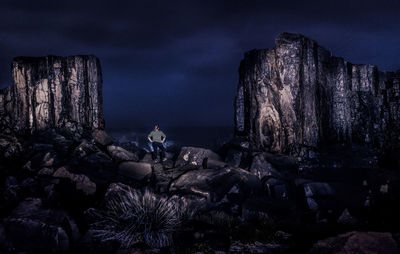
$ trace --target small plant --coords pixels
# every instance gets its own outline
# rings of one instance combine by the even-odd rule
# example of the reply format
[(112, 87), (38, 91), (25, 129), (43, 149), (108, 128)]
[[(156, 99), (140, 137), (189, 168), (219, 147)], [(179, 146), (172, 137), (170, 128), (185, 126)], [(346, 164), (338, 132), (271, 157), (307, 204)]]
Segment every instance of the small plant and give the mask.
[(143, 192), (131, 188), (115, 193), (108, 198), (106, 204), (106, 209), (101, 211), (92, 209), (91, 211), (97, 221), (90, 226), (94, 229), (94, 236), (102, 241), (115, 240), (120, 242), (122, 248), (128, 248), (139, 242), (144, 243), (153, 248), (158, 248), (172, 245), (172, 233), (178, 229), (186, 219), (190, 218), (193, 214), (195, 210), (190, 209), (187, 202), (183, 199), (176, 196), (168, 198), (159, 196), (147, 190)]

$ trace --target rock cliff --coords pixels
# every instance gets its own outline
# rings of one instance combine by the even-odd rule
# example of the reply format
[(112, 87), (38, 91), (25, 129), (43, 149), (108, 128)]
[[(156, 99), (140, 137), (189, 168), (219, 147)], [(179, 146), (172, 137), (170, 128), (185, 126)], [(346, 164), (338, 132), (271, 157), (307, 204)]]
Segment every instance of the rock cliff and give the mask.
[(16, 57), (12, 63), (12, 75), (14, 85), (0, 90), (0, 127), (3, 132), (24, 133), (32, 133), (50, 128), (67, 129), (72, 132), (87, 129), (104, 129), (104, 120), (102, 106), (102, 74), (99, 60), (94, 56), (70, 56), (66, 57), (52, 56), (45, 57)]
[(389, 149), (399, 146), (400, 122), (400, 101), (399, 97), (400, 71), (394, 72), (380, 72), (375, 65), (353, 64), (333, 55), (314, 41), (299, 34), (282, 33), (276, 39), (276, 49), (254, 50), (247, 52), (241, 62), (239, 70), (239, 81), (235, 103), (235, 132), (237, 136), (245, 136), (258, 148), (269, 151), (296, 154), (300, 154), (306, 148), (317, 148), (326, 143), (349, 143), (370, 144), (375, 147)]

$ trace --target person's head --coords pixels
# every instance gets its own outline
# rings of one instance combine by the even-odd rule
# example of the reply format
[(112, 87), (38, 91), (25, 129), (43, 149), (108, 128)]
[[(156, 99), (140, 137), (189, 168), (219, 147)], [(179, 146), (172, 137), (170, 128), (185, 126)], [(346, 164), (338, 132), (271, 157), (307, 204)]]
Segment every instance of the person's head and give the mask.
[(159, 126), (160, 125), (156, 124), (155, 123), (154, 130), (159, 130)]

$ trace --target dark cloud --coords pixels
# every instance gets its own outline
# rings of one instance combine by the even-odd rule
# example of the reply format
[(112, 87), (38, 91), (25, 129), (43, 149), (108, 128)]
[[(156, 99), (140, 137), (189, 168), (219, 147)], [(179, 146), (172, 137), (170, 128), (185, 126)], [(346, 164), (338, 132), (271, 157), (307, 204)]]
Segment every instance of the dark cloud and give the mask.
[(214, 1), (209, 0), (179, 1), (76, 1), (45, 1), (1, 1), (0, 8), (0, 87), (11, 84), (10, 63), (16, 55), (38, 56), (50, 54), (60, 55), (95, 54), (101, 59), (104, 79), (104, 108), (108, 127), (126, 127), (151, 125), (154, 121), (164, 125), (231, 125), (233, 117), (233, 101), (238, 77), (237, 69), (244, 52), (254, 48), (273, 48), (275, 36), (284, 31), (302, 33), (314, 39), (335, 54), (356, 63), (369, 63), (377, 65), (384, 70), (400, 69), (398, 57), (400, 53), (400, 20), (398, 16), (400, 5), (399, 0), (373, 1), (348, 0), (328, 1), (267, 1), (263, 0), (243, 1), (236, 0)]

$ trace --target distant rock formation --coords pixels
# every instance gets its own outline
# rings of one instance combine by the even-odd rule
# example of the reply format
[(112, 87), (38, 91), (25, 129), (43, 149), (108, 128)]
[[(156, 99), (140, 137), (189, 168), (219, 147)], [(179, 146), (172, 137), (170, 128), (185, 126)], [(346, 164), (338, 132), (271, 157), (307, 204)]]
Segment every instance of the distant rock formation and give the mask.
[(294, 154), (299, 154), (307, 148), (317, 148), (326, 142), (370, 144), (375, 147), (389, 149), (400, 145), (400, 71), (394, 72), (380, 72), (375, 66), (349, 63), (342, 58), (336, 57), (312, 40), (298, 34), (282, 33), (276, 39), (276, 49), (254, 50), (247, 52), (240, 65), (239, 72), (239, 81), (235, 103), (235, 132), (237, 136), (245, 136), (258, 148), (269, 151)]
[(45, 57), (18, 57), (13, 60), (12, 67), (12, 74), (14, 85), (0, 90), (0, 127), (2, 131), (20, 134), (33, 133), (50, 128), (61, 129), (66, 129), (79, 132), (85, 129), (104, 129), (104, 120), (102, 106), (102, 74), (99, 60), (94, 56), (70, 56), (66, 57), (52, 56)]

